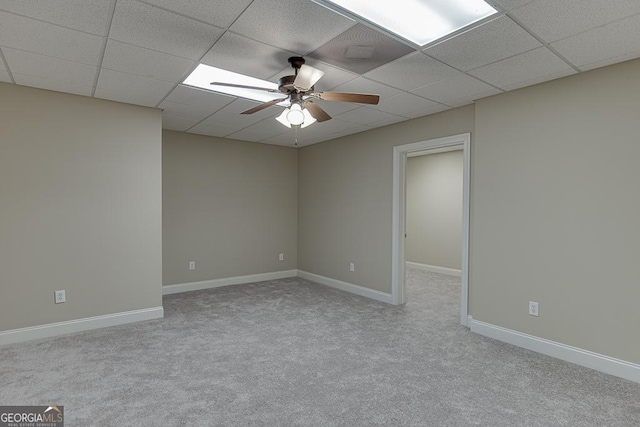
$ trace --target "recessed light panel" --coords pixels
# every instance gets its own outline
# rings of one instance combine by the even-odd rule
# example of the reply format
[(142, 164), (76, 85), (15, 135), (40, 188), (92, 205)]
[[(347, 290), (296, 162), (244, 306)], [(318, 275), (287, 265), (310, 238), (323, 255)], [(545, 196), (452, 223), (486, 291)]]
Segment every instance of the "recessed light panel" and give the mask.
[(227, 94), (248, 99), (265, 102), (277, 99), (283, 98), (283, 94), (279, 92), (273, 93), (257, 90), (238, 88), (220, 86), (210, 84), (214, 82), (253, 86), (263, 88), (278, 90), (277, 84), (237, 73), (217, 68), (202, 64), (199, 64), (193, 72), (184, 80), (183, 84), (215, 92)]
[(405, 0), (383, 1), (361, 0), (315, 0), (329, 7), (337, 6), (337, 11), (351, 13), (419, 46), (423, 46), (498, 12), (483, 0)]

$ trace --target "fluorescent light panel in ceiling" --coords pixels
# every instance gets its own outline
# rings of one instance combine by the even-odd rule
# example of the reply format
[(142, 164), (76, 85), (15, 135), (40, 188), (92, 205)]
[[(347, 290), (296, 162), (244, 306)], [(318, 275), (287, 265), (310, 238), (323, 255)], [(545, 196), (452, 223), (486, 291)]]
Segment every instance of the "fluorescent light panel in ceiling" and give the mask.
[(285, 95), (281, 93), (273, 93), (250, 89), (236, 88), (211, 85), (212, 82), (228, 83), (235, 84), (259, 87), (278, 90), (277, 84), (237, 73), (217, 68), (203, 64), (199, 64), (196, 68), (183, 82), (183, 84), (211, 91), (263, 102), (267, 102), (276, 99), (283, 98)]
[(419, 46), (423, 46), (498, 12), (483, 0), (405, 0), (383, 1), (361, 0), (315, 0), (329, 7), (337, 6), (338, 12), (344, 11), (353, 14)]

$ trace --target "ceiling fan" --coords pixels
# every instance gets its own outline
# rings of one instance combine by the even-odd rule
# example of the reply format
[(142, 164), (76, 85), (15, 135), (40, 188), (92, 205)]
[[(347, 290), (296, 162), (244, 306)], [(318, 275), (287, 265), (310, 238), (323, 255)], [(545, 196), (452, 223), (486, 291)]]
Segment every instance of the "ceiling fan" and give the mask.
[(295, 75), (282, 76), (279, 80), (277, 89), (266, 88), (219, 82), (212, 82), (211, 85), (239, 88), (263, 91), (274, 93), (283, 93), (285, 97), (265, 102), (240, 114), (252, 114), (279, 103), (289, 100), (291, 105), (276, 119), (287, 127), (299, 125), (303, 128), (316, 121), (321, 122), (331, 119), (330, 115), (325, 112), (320, 106), (313, 102), (313, 98), (322, 100), (360, 103), (365, 104), (378, 104), (380, 95), (337, 92), (314, 92), (314, 86), (325, 73), (320, 70), (306, 65), (303, 57), (291, 57), (287, 59), (295, 71)]

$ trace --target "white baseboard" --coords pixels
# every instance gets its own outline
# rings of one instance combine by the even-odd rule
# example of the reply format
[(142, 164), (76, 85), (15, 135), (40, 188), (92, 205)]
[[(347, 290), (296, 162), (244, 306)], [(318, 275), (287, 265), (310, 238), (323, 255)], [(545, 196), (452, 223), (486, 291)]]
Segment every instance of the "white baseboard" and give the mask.
[(36, 326), (4, 331), (0, 332), (0, 345), (10, 344), (32, 340), (57, 336), (67, 334), (136, 322), (161, 318), (164, 316), (164, 312), (163, 307), (156, 307), (111, 314), (85, 318)]
[(461, 277), (461, 270), (429, 265), (425, 264), (410, 262), (406, 261), (406, 267), (413, 268), (433, 272), (443, 274), (454, 276)]
[(392, 294), (379, 291), (342, 281), (315, 274), (300, 270), (298, 270), (298, 276), (305, 279), (345, 291), (386, 303), (391, 304), (393, 303)]
[(640, 365), (556, 342), (537, 337), (512, 330), (476, 320), (470, 319), (470, 325), (471, 331), (497, 340), (563, 360), (629, 380), (640, 383)]
[(163, 295), (165, 295), (214, 288), (231, 285), (241, 284), (280, 279), (297, 276), (297, 270), (284, 270), (286, 271), (281, 271), (257, 274), (225, 278), (179, 284), (167, 285), (163, 286)]

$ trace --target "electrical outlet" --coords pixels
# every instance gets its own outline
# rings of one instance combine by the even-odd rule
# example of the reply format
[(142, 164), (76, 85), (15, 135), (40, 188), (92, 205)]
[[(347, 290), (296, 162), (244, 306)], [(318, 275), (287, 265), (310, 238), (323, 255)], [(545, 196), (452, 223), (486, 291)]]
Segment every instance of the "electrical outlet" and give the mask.
[(54, 291), (54, 300), (55, 304), (65, 303), (66, 301), (66, 299), (65, 290), (57, 290), (59, 291)]
[(284, 261), (284, 255), (285, 254), (281, 253), (279, 255), (279, 261)]
[(355, 265), (354, 263), (350, 263), (349, 266), (350, 271), (353, 272), (355, 271)]
[(195, 270), (195, 261), (189, 261), (189, 265), (188, 266), (189, 270)]
[(530, 315), (538, 317), (539, 315), (539, 306), (538, 302), (530, 301), (529, 302), (529, 315)]

